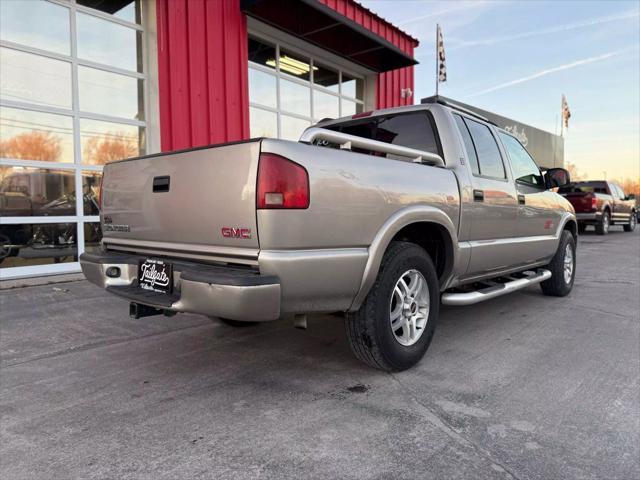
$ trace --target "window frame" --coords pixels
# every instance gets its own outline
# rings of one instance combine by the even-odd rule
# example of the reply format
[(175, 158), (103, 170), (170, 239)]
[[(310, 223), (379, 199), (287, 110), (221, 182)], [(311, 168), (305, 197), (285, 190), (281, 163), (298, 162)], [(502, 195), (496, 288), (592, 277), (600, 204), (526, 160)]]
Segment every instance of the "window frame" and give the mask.
[[(272, 75), (276, 80), (276, 108), (249, 101), (249, 107), (277, 114), (276, 138), (282, 138), (283, 131), (281, 117), (285, 116), (308, 122), (310, 126), (322, 120), (315, 116), (314, 99), (314, 92), (316, 91), (336, 97), (338, 101), (338, 118), (343, 118), (343, 99), (361, 106), (364, 112), (367, 93), (367, 87), (366, 76), (336, 63), (325, 57), (304, 48), (299, 45), (294, 46), (274, 35), (270, 35), (259, 29), (249, 28), (247, 41), (251, 38), (274, 47), (277, 59), (275, 68), (268, 67), (248, 60), (248, 70), (252, 69)], [(281, 92), (281, 80), (292, 82), (309, 88), (309, 116), (299, 114), (282, 109)], [(310, 76), (309, 80), (300, 79), (281, 70), (279, 61), (281, 49), (304, 58), (309, 61), (310, 69)], [(322, 86), (314, 82), (314, 62), (325, 68), (331, 69), (337, 72), (339, 80), (337, 92)], [(350, 77), (364, 82), (363, 98), (359, 99), (342, 94), (343, 73)]]
[[(456, 111), (451, 113), (454, 115), (458, 115), (462, 118), (471, 139), (478, 161), (478, 167), (480, 174), (475, 174), (469, 164), (469, 171), (473, 177), (499, 181), (510, 183), (509, 173), (511, 169), (507, 169), (504, 159), (500, 140), (498, 139), (494, 130), (490, 124)], [(468, 126), (467, 121), (473, 121), (487, 128), (495, 142), (503, 168), (504, 173), (504, 177), (496, 177), (482, 174), (482, 167), (480, 159), (474, 139)], [(457, 129), (458, 128), (457, 124), (454, 119), (453, 119)], [(463, 139), (460, 140), (464, 143), (464, 142)]]
[[(146, 154), (155, 140), (150, 119), (151, 110), (149, 86), (150, 78), (150, 64), (149, 53), (151, 49), (145, 37), (146, 29), (149, 24), (146, 2), (140, 2), (140, 23), (131, 22), (86, 6), (77, 4), (75, 0), (42, 0), (67, 9), (69, 25), (70, 53), (66, 55), (0, 39), (0, 47), (6, 48), (68, 63), (71, 65), (71, 83), (72, 99), (71, 108), (63, 108), (40, 105), (26, 101), (0, 100), (0, 106), (9, 108), (71, 117), (73, 132), (73, 161), (59, 162), (5, 158), (0, 158), (0, 165), (8, 167), (21, 167), (68, 171), (74, 173), (76, 198), (75, 215), (47, 216), (0, 216), (0, 225), (73, 223), (76, 227), (77, 256), (81, 255), (85, 250), (85, 225), (100, 223), (100, 215), (85, 215), (83, 197), (83, 173), (102, 173), (104, 165), (95, 165), (83, 163), (80, 125), (82, 119), (110, 122), (143, 128), (144, 148)], [(142, 72), (132, 71), (84, 59), (78, 58), (76, 21), (77, 13), (86, 14), (113, 23), (130, 28), (141, 34), (142, 40), (138, 45), (142, 63)], [(78, 71), (81, 66), (142, 80), (143, 120), (124, 118), (80, 110), (79, 85), (79, 75)], [(4, 279), (53, 274), (79, 272), (80, 266), (79, 261), (65, 263), (8, 267), (0, 269), (0, 275)]]
[[(503, 147), (513, 176), (513, 180), (516, 184), (536, 189), (543, 191), (547, 189), (544, 184), (544, 177), (540, 168), (526, 148), (520, 141), (517, 137), (508, 132), (504, 130), (498, 130), (498, 138), (499, 136)], [(522, 148), (527, 154), (533, 163), (537, 170), (542, 180), (542, 185), (534, 184), (522, 181), (518, 177), (517, 179), (513, 163), (510, 158), (509, 151), (507, 145), (503, 142), (501, 136), (503, 135), (508, 136), (516, 141)]]

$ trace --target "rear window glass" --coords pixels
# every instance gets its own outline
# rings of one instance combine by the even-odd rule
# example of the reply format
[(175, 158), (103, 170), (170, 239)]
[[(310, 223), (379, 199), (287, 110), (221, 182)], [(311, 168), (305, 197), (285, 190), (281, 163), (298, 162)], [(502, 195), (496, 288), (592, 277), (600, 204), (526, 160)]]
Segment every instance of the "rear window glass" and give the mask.
[[(391, 144), (417, 149), (442, 156), (433, 120), (428, 112), (421, 111), (391, 116), (380, 116), (338, 124), (326, 126), (327, 129)], [(405, 159), (395, 155), (369, 151), (365, 149), (353, 148), (353, 151), (391, 158)]]
[(584, 182), (580, 183), (575, 183), (564, 186), (559, 188), (559, 193), (598, 193), (607, 194), (607, 190), (606, 185), (602, 182)]
[(480, 175), (490, 177), (502, 179), (506, 178), (505, 170), (497, 143), (490, 130), (487, 126), (478, 122), (469, 119), (465, 119), (465, 123), (469, 129), (479, 162), (480, 171)]

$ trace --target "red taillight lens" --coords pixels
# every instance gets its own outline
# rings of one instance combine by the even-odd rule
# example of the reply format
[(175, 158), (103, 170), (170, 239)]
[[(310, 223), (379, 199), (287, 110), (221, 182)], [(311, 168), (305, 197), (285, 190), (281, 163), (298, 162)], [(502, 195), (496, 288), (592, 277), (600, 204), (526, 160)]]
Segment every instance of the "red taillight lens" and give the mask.
[(592, 196), (591, 199), (591, 209), (595, 211), (597, 208), (597, 198), (594, 196)]
[(256, 205), (258, 209), (306, 209), (309, 205), (309, 183), (307, 171), (302, 166), (276, 154), (262, 153), (260, 156), (258, 172)]

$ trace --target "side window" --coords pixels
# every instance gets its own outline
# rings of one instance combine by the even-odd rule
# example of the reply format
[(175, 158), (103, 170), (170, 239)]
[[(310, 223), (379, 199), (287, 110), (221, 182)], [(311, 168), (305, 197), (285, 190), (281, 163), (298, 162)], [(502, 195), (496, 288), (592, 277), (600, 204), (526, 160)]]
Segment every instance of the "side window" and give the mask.
[(498, 146), (490, 130), (487, 126), (475, 121), (465, 118), (464, 120), (470, 132), (476, 151), (478, 157), (480, 173), (483, 176), (505, 179), (506, 177), (505, 171)]
[(613, 184), (614, 183), (609, 183), (609, 188), (611, 192), (611, 194), (614, 198), (619, 199), (621, 198), (619, 193), (617, 185)]
[(615, 184), (615, 187), (618, 193), (620, 199), (622, 200), (626, 198), (626, 194), (625, 193), (619, 185)]
[(472, 139), (467, 127), (464, 122), (461, 116), (455, 114), (453, 115), (464, 143), (468, 156), (468, 161), (469, 161), (474, 175), (480, 175), (478, 159)]
[(500, 132), (499, 134), (507, 152), (516, 182), (527, 185), (544, 189), (544, 180), (538, 167), (533, 159), (519, 141), (510, 135)]

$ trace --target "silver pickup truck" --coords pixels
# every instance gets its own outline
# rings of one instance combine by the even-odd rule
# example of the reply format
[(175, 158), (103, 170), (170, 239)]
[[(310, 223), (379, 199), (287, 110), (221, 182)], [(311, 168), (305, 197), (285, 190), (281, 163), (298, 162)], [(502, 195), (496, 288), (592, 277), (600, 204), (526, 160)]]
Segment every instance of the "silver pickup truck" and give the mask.
[(347, 335), (355, 355), (371, 366), (387, 370), (404, 370), (422, 359), (432, 339), (440, 305), (469, 305), (539, 283), (545, 295), (565, 296), (571, 291), (575, 276), (577, 225), (572, 205), (552, 190), (570, 182), (566, 169), (552, 169), (542, 173), (516, 138), (469, 111), (436, 101), (428, 104), (369, 112), (342, 119), (323, 121), (305, 131), (299, 142), (263, 138), (123, 160), (104, 166), (101, 219), (103, 238), (100, 252), (82, 254), (80, 260), (86, 279), (130, 301), (130, 314), (137, 317), (188, 312), (219, 318), (233, 326), (291, 316), (298, 325), (306, 325), (306, 313), (344, 312)]

